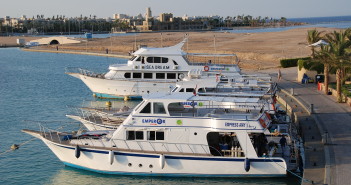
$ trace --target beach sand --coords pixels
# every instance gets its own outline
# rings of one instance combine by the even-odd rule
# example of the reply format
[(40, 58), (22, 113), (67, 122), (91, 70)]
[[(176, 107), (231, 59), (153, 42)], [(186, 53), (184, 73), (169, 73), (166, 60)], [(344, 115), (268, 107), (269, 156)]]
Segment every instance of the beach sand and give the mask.
[[(238, 33), (204, 32), (168, 32), (158, 33), (153, 32), (149, 33), (141, 33), (136, 35), (122, 36), (117, 36), (110, 38), (99, 39), (95, 38), (87, 43), (83, 42), (79, 44), (63, 45), (59, 45), (59, 51), (78, 51), (87, 52), (105, 53), (108, 48), (109, 53), (127, 55), (131, 50), (136, 50), (135, 45), (146, 45), (149, 47), (162, 47), (171, 46), (182, 41), (187, 33), (189, 39), (183, 48), (184, 51), (192, 53), (219, 53), (236, 54), (240, 60), (240, 67), (243, 69), (263, 69), (279, 67), (279, 63), (280, 59), (286, 58), (305, 57), (310, 55), (311, 51), (307, 43), (307, 31), (315, 28), (295, 28), (286, 31), (276, 32), (254, 33)], [(15, 44), (17, 37), (0, 37), (0, 44)], [(316, 28), (319, 31), (330, 32), (338, 29), (330, 28)], [(56, 46), (41, 46), (37, 49), (43, 49), (56, 50)], [(27, 41), (39, 38), (37, 37), (22, 37)]]
[(23, 36), (0, 36), (0, 46), (16, 46), (17, 44), (17, 39), (25, 39), (26, 42), (30, 42), (28, 41), (39, 39), (43, 37), (39, 37)]

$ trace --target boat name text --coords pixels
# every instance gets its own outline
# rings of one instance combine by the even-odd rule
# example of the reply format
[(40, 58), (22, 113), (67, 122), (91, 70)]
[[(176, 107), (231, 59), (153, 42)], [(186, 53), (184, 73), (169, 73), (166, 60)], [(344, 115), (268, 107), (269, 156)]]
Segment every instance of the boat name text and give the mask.
[(145, 69), (170, 69), (170, 66), (155, 65), (145, 65)]
[(165, 122), (165, 120), (161, 119), (142, 119), (142, 123), (158, 124), (166, 123)]
[(236, 123), (226, 122), (225, 125), (227, 127), (245, 127), (245, 123)]

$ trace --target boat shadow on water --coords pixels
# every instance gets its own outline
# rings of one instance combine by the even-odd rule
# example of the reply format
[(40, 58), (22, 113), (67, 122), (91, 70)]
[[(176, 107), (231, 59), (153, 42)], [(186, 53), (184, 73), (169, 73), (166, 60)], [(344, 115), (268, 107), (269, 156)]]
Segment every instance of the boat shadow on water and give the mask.
[(240, 184), (249, 185), (264, 184), (289, 185), (293, 185), (300, 184), (299, 179), (293, 176), (284, 177), (280, 178), (221, 178), (197, 177), (161, 177), (139, 176), (120, 175), (102, 174), (88, 171), (67, 166), (58, 171), (52, 178), (48, 180), (47, 184), (106, 184), (104, 185), (113, 184), (165, 184), (169, 185), (190, 184)]

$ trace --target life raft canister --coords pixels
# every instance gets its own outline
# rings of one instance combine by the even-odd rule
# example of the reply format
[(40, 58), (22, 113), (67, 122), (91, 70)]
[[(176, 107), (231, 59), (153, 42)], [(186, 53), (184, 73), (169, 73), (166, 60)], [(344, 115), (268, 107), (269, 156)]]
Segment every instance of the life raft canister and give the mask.
[(204, 66), (204, 71), (209, 71), (209, 66)]

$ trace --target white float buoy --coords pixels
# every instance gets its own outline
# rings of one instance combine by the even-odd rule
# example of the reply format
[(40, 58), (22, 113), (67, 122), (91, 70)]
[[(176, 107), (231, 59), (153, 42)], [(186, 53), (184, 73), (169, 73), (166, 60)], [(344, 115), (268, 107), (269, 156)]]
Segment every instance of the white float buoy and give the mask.
[(163, 169), (165, 165), (165, 158), (164, 154), (160, 154), (159, 158), (159, 162), (161, 169)]
[(114, 161), (114, 153), (111, 149), (109, 152), (109, 161), (110, 165), (112, 165)]
[(76, 145), (75, 150), (75, 157), (78, 159), (80, 156), (81, 149), (80, 148), (78, 145)]

